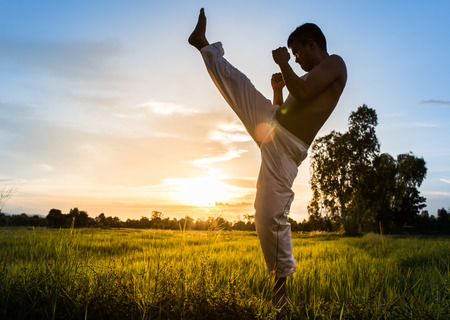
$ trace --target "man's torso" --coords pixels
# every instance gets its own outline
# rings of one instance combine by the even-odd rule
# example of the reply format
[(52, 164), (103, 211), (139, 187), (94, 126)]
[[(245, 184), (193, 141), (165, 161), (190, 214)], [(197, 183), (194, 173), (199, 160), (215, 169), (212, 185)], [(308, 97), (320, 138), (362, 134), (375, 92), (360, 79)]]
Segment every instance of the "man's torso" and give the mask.
[[(346, 74), (337, 79), (321, 93), (313, 99), (303, 104), (299, 103), (290, 93), (281, 107), (277, 110), (276, 117), (277, 121), (292, 133), (304, 142), (310, 145), (314, 139), (317, 133), (331, 114), (338, 102), (346, 83)], [(306, 79), (309, 74), (305, 74), (302, 78)]]

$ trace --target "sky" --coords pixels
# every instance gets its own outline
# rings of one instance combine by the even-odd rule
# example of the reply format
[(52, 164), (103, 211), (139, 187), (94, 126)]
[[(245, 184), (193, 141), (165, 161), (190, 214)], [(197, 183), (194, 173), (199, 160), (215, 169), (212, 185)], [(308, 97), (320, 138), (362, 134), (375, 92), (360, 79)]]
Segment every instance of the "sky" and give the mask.
[[(317, 135), (322, 136), (333, 130), (346, 132), (350, 113), (365, 104), (376, 110), (378, 117), (377, 135), (383, 152), (394, 155), (410, 152), (425, 159), (428, 172), (419, 192), (427, 199), (427, 210), (434, 215), (439, 208), (450, 208), (450, 62), (449, 58), (450, 1), (302, 1), (227, 0), (223, 1), (78, 0), (74, 1), (40, 0), (0, 0), (0, 191), (13, 187), (15, 195), (4, 205), (3, 212), (46, 215), (52, 207), (67, 212), (76, 206), (94, 218), (101, 213), (126, 220), (149, 216), (156, 210), (171, 218), (221, 216), (231, 221), (254, 213), (253, 202), (260, 158), (258, 149), (212, 83), (199, 53), (186, 42), (195, 25), (200, 7), (204, 7), (208, 20), (207, 37), (210, 42), (222, 41), (226, 58), (249, 77), (258, 90), (271, 100), (270, 76), (278, 70), (270, 51), (286, 44), (287, 37), (298, 26), (306, 22), (318, 23), (327, 38), (329, 52), (340, 55), (346, 62), (348, 73), (347, 86), (334, 112)], [(295, 197), (290, 214), (297, 222), (307, 218), (307, 203), (311, 199), (309, 157), (301, 165), (294, 186)], [(299, 75), (304, 73), (291, 59), (290, 64)]]

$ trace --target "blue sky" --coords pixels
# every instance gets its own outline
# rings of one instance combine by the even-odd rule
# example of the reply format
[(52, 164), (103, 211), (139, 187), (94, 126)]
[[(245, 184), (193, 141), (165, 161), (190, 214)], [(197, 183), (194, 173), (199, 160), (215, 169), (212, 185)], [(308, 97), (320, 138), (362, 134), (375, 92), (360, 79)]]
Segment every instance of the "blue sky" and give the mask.
[[(431, 213), (450, 206), (450, 124), (450, 70), (448, 37), (450, 4), (446, 1), (314, 1), (85, 1), (0, 0), (0, 186), (15, 186), (16, 193), (5, 206), (4, 212), (46, 214), (52, 207), (67, 211), (76, 206), (94, 216), (102, 212), (124, 218), (138, 218), (159, 209), (169, 217), (221, 214), (232, 221), (238, 215), (251, 214), (255, 182), (259, 165), (258, 151), (213, 85), (196, 50), (187, 44), (187, 38), (195, 25), (199, 9), (204, 6), (208, 19), (207, 37), (211, 42), (222, 41), (228, 60), (245, 73), (262, 93), (271, 98), (270, 75), (278, 70), (271, 57), (271, 50), (284, 45), (290, 32), (303, 22), (313, 22), (319, 25), (327, 37), (329, 52), (341, 55), (347, 63), (349, 77), (346, 89), (334, 113), (319, 133), (323, 135), (332, 130), (345, 131), (350, 113), (363, 103), (375, 109), (379, 118), (377, 133), (383, 151), (395, 156), (410, 151), (426, 160), (428, 171), (427, 177), (420, 189)], [(292, 209), (293, 219), (306, 219), (306, 205), (310, 198), (309, 181), (309, 160), (301, 165), (294, 189), (296, 196)], [(206, 206), (216, 201), (229, 203), (223, 206)], [(291, 61), (295, 70), (301, 75), (301, 69)]]

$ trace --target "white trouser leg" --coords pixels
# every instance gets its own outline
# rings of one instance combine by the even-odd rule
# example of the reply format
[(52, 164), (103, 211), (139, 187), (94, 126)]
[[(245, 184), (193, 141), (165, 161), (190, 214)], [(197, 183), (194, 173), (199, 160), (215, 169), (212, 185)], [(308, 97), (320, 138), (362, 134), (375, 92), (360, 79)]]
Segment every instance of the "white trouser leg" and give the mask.
[[(291, 188), (297, 173), (297, 168), (306, 156), (308, 146), (306, 145), (277, 123), (274, 117), (275, 111), (272, 107), (271, 101), (264, 97), (253, 85), (247, 77), (229, 63), (223, 56), (224, 52), (221, 43), (216, 43), (202, 48), (201, 52), (208, 71), (213, 81), (228, 103), (241, 120), (249, 133), (261, 149), (262, 162), (258, 179), (255, 206), (255, 224), (269, 274), (274, 274), (279, 277), (285, 277), (295, 271), (295, 260), (292, 254), (292, 245), (290, 225), (287, 221), (287, 217), (294, 194)], [(266, 123), (270, 131), (265, 133), (267, 139), (256, 132), (260, 123)]]
[(285, 277), (295, 272), (296, 262), (292, 254), (291, 226), (287, 221), (291, 203), (295, 197), (291, 187), (297, 175), (298, 167), (307, 155), (308, 146), (281, 126), (274, 118), (271, 123), (274, 132), (272, 141), (261, 144), (262, 161), (258, 179), (255, 206), (256, 213), (255, 218), (256, 229), (260, 239), (266, 262), (268, 273), (281, 277)]
[(255, 129), (259, 123), (266, 123), (270, 121), (273, 110), (271, 101), (266, 98), (258, 91), (247, 77), (233, 66), (223, 57), (224, 51), (221, 43), (219, 42), (200, 49), (208, 71), (214, 83), (228, 103), (241, 120), (248, 132), (259, 146), (260, 142), (255, 135)]

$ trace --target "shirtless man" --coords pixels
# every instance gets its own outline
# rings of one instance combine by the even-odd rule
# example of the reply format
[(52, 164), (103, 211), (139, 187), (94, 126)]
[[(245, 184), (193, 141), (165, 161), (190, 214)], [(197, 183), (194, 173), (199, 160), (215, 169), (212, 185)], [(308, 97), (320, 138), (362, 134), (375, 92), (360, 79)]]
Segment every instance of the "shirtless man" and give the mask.
[[(188, 41), (200, 51), (212, 80), (244, 125), (261, 150), (261, 166), (258, 178), (255, 205), (255, 224), (269, 274), (275, 276), (275, 283), (273, 291), (273, 302), (275, 307), (286, 309), (286, 277), (295, 271), (296, 262), (292, 254), (292, 243), (290, 225), (287, 221), (290, 206), (294, 196), (292, 185), (298, 171), (298, 167), (307, 155), (307, 151), (317, 133), (334, 109), (346, 84), (347, 76), (346, 66), (342, 58), (336, 55), (329, 55), (326, 48), (326, 41), (320, 29), (315, 24), (305, 24), (297, 28), (289, 37), (288, 44), (296, 61), (306, 73), (302, 76), (297, 76), (288, 63), (290, 55), (286, 47), (280, 47), (272, 52), (273, 58), (282, 73), (273, 74), (271, 82), (274, 94), (273, 103), (256, 90), (248, 78), (235, 68), (223, 57), (224, 51), (220, 42), (210, 44), (206, 38), (206, 16), (201, 8), (197, 24)], [(282, 91), (285, 85), (290, 94), (284, 102)]]

